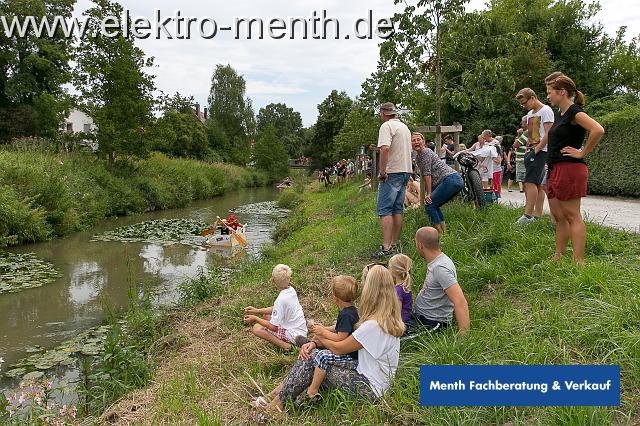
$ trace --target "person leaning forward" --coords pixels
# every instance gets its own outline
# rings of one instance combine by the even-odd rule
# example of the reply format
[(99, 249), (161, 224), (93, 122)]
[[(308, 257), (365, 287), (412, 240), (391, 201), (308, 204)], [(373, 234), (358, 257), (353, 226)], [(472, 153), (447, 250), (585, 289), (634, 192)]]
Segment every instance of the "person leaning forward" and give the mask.
[(411, 147), (411, 133), (407, 126), (397, 118), (398, 113), (394, 104), (388, 102), (380, 105), (380, 117), (382, 124), (379, 131), (378, 146), (380, 150), (380, 172), (378, 176), (379, 186), (376, 211), (379, 218), (382, 231), (383, 242), (379, 249), (373, 254), (371, 258), (379, 258), (390, 255), (397, 250), (397, 244), (399, 240), (403, 224), (404, 198), (407, 185), (412, 170)]

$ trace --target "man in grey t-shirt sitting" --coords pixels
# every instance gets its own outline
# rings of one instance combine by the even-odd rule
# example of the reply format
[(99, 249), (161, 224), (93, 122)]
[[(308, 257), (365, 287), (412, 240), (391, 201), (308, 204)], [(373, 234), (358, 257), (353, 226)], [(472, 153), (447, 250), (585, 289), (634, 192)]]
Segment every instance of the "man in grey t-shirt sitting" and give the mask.
[(470, 319), (467, 301), (457, 279), (457, 275), (455, 266), (451, 259), (440, 250), (440, 234), (434, 227), (423, 227), (418, 230), (415, 237), (417, 251), (428, 263), (428, 270), (423, 287), (416, 297), (414, 304), (414, 316), (418, 323), (433, 330), (449, 326), (453, 318), (454, 312), (460, 334), (466, 332), (470, 325)]

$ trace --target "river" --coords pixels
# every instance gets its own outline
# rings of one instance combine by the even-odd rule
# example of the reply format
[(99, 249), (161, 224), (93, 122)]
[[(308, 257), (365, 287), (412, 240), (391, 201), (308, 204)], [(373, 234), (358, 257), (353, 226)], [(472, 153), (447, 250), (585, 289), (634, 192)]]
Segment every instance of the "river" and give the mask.
[[(38, 345), (44, 348), (52, 348), (81, 331), (103, 323), (103, 307), (105, 303), (118, 311), (127, 307), (128, 276), (134, 276), (137, 283), (149, 283), (155, 291), (157, 304), (167, 304), (175, 299), (178, 284), (198, 275), (199, 269), (219, 265), (234, 267), (242, 256), (231, 259), (215, 255), (204, 247), (177, 244), (166, 246), (150, 243), (90, 242), (92, 236), (119, 227), (156, 219), (193, 219), (211, 223), (217, 216), (226, 217), (231, 209), (244, 205), (274, 200), (278, 194), (274, 188), (259, 188), (239, 191), (209, 200), (195, 203), (186, 208), (163, 211), (105, 220), (90, 230), (47, 242), (13, 247), (5, 250), (14, 253), (32, 253), (53, 265), (62, 274), (54, 283), (20, 292), (0, 295), (0, 355), (5, 361), (3, 371), (7, 371), (7, 366), (29, 355), (28, 348)], [(236, 217), (243, 223), (248, 223), (246, 238), (248, 243), (246, 258), (259, 255), (260, 246), (271, 242), (270, 235), (275, 223), (275, 216), (237, 212)], [(10, 385), (6, 379), (0, 379), (0, 388)]]

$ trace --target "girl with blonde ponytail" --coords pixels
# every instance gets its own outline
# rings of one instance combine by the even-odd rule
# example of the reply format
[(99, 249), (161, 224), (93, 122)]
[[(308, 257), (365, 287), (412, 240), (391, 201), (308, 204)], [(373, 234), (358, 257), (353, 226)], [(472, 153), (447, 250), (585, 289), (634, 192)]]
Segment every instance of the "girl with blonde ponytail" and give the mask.
[(412, 280), (411, 273), (413, 262), (411, 258), (403, 254), (395, 254), (389, 261), (389, 270), (393, 278), (397, 295), (398, 298), (401, 304), (401, 317), (406, 327), (410, 323), (412, 310)]

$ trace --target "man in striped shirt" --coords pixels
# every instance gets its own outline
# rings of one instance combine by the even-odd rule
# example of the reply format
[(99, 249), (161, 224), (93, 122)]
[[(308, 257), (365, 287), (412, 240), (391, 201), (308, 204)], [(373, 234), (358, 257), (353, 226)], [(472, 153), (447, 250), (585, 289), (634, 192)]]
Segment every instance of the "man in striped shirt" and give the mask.
[(515, 151), (516, 167), (516, 183), (517, 181), (519, 186), (521, 194), (525, 191), (523, 185), (525, 174), (525, 166), (524, 159), (526, 152), (526, 147), (528, 139), (527, 120), (527, 116), (522, 117), (521, 127), (519, 130), (519, 135), (516, 139), (513, 146), (513, 150)]

